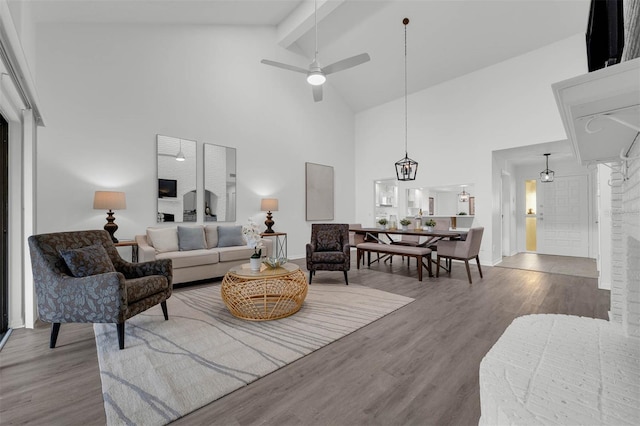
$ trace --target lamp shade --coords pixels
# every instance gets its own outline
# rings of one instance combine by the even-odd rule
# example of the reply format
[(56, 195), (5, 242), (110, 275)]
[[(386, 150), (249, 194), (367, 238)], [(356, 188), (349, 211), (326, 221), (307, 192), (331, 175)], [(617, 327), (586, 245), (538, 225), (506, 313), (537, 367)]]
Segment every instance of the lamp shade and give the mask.
[(266, 198), (261, 200), (261, 211), (278, 211), (278, 199), (268, 198)]
[(126, 201), (124, 192), (106, 191), (96, 191), (94, 196), (93, 209), (110, 210), (119, 210), (126, 209)]

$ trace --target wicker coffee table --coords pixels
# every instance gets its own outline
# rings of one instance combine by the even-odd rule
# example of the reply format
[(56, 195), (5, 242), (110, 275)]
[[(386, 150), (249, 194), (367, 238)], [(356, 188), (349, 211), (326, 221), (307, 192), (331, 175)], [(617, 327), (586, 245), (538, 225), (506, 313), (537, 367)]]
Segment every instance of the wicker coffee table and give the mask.
[(221, 297), (231, 314), (239, 318), (256, 321), (261, 321), (279, 319), (292, 315), (301, 308), (307, 293), (308, 286), (305, 275), (297, 265), (288, 263), (278, 268), (267, 268), (264, 264), (260, 271), (252, 271), (247, 264), (231, 268), (224, 277), (221, 286)]

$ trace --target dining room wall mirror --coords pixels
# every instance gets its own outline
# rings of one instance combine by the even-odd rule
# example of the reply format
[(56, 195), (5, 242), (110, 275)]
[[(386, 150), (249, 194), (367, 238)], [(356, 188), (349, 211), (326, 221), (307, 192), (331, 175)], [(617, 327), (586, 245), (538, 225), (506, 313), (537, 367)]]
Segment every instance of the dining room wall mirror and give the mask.
[(204, 221), (211, 221), (232, 222), (236, 220), (236, 148), (204, 143)]
[(161, 135), (157, 135), (157, 222), (197, 222), (197, 187), (196, 170), (197, 166), (196, 155), (196, 141)]

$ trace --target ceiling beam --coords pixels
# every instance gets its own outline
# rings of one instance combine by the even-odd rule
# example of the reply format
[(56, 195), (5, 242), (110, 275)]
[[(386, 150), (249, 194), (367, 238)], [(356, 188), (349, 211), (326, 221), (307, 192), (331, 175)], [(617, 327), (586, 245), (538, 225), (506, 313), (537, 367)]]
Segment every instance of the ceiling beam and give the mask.
[[(294, 11), (277, 26), (277, 41), (280, 46), (287, 49), (306, 33), (314, 28), (314, 0), (304, 0)], [(347, 0), (318, 0), (317, 5), (317, 21), (319, 22), (345, 2)]]

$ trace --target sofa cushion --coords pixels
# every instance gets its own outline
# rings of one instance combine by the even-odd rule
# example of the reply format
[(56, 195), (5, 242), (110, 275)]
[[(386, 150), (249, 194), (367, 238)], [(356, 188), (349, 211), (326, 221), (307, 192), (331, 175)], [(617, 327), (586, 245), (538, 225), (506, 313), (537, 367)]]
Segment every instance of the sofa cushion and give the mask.
[(107, 273), (116, 271), (104, 247), (100, 244), (92, 245), (74, 249), (63, 249), (59, 252), (73, 276), (78, 278)]
[(177, 269), (181, 268), (218, 263), (220, 258), (217, 250), (202, 249), (200, 250), (180, 251), (160, 253), (156, 255), (156, 259), (171, 259), (172, 263), (173, 269)]
[(316, 249), (321, 252), (328, 251), (340, 251), (342, 247), (341, 240), (341, 236), (339, 230), (335, 229), (329, 229), (327, 230), (320, 230), (317, 232), (316, 243)]
[(177, 231), (175, 227), (170, 227), (168, 228), (147, 228), (147, 237), (151, 246), (153, 246), (157, 253), (170, 252), (179, 250), (178, 237)]
[(232, 261), (241, 260), (245, 260), (249, 263), (249, 259), (254, 252), (254, 249), (246, 246), (237, 246), (233, 247), (226, 247), (218, 248), (217, 251), (219, 252), (220, 262)]
[(179, 249), (181, 251), (188, 251), (200, 249), (205, 249), (206, 247), (204, 230), (202, 226), (177, 226), (178, 235)]
[(218, 247), (245, 246), (246, 244), (242, 234), (242, 225), (236, 226), (218, 226)]
[(213, 248), (218, 246), (218, 225), (206, 224), (204, 228), (206, 239), (206, 248)]

